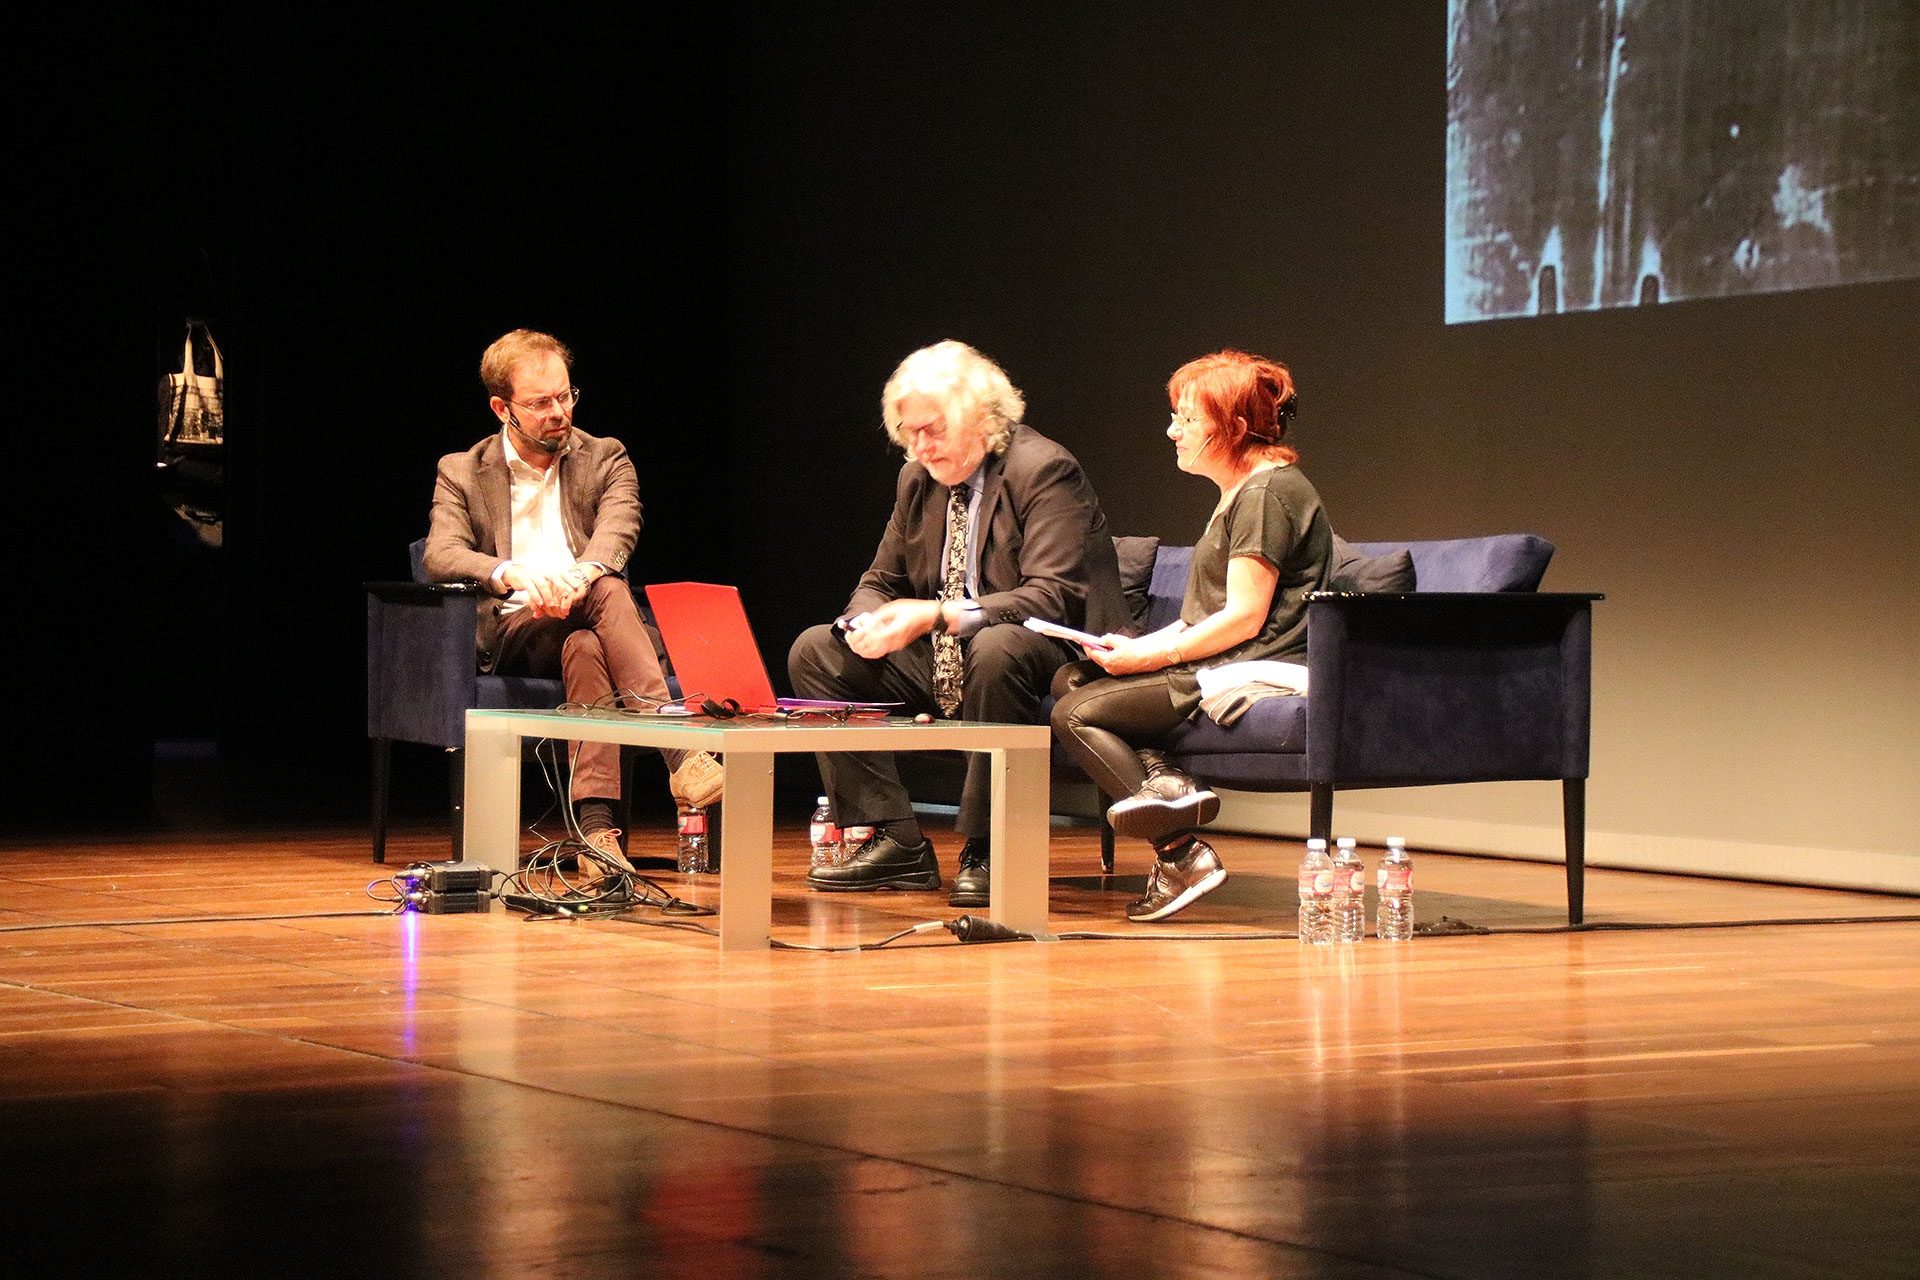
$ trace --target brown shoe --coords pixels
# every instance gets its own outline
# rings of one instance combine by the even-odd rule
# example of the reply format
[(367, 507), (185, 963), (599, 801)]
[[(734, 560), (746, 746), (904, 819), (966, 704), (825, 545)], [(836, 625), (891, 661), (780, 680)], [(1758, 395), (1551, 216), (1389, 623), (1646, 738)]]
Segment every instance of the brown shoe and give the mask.
[(589, 849), (615, 866), (629, 872), (636, 871), (619, 844), (620, 829), (608, 827), (585, 834), (585, 843)]

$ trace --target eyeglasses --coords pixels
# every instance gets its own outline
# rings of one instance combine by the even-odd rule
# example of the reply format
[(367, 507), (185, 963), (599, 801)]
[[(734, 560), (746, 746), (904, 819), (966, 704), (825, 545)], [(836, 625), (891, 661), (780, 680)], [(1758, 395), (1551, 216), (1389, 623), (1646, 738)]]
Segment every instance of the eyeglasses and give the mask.
[(899, 429), (904, 442), (909, 445), (921, 441), (932, 443), (937, 443), (945, 439), (950, 429), (944, 418), (932, 424), (920, 426), (912, 426), (902, 423)]
[(1169, 426), (1184, 431), (1194, 431), (1204, 429), (1207, 424), (1205, 419), (1197, 415), (1175, 413), (1171, 416)]
[(525, 409), (532, 413), (544, 415), (555, 410), (569, 410), (578, 402), (582, 393), (578, 387), (570, 387), (565, 391), (556, 395), (543, 396), (527, 402), (507, 401), (517, 407)]

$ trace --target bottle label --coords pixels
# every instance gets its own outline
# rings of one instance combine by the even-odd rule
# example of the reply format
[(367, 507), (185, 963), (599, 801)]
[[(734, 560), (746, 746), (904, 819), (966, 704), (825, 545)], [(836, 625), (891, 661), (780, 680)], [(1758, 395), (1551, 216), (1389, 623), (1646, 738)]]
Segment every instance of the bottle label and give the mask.
[(1406, 893), (1411, 891), (1412, 866), (1393, 867), (1384, 865), (1379, 869), (1378, 878), (1379, 886), (1382, 892), (1393, 892)]
[(1348, 874), (1348, 891), (1356, 896), (1364, 893), (1365, 883), (1364, 868), (1356, 866)]
[(679, 831), (682, 836), (697, 835), (704, 835), (707, 831), (707, 821), (705, 811), (694, 811), (681, 814), (679, 820)]
[(1316, 872), (1302, 873), (1299, 879), (1299, 893), (1302, 898), (1310, 897), (1321, 898), (1330, 896), (1334, 892), (1335, 876), (1332, 870), (1322, 870)]
[(843, 833), (845, 841), (851, 845), (857, 846), (866, 842), (872, 836), (873, 828), (869, 826), (846, 828)]
[(830, 824), (816, 821), (810, 824), (810, 841), (813, 845), (818, 846), (833, 842), (835, 838)]

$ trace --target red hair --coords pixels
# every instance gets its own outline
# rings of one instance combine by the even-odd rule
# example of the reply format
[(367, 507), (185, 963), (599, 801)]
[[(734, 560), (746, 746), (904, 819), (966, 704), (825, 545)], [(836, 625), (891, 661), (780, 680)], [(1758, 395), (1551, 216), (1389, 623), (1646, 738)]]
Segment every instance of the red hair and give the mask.
[(1237, 465), (1254, 451), (1267, 451), (1289, 464), (1298, 460), (1297, 451), (1281, 443), (1298, 397), (1289, 369), (1277, 362), (1230, 349), (1189, 362), (1174, 373), (1168, 383), (1169, 401), (1177, 412), (1181, 398), (1190, 393), (1196, 407), (1216, 428), (1215, 440)]

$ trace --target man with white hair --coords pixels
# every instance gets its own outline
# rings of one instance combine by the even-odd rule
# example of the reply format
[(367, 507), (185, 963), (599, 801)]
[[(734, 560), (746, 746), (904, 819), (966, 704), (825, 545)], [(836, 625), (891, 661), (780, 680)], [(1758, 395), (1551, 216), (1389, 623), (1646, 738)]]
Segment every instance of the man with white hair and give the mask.
[[(1132, 632), (1112, 542), (1097, 497), (1071, 452), (1024, 424), (1024, 400), (998, 365), (968, 345), (950, 340), (915, 352), (899, 365), (882, 394), (888, 436), (908, 455), (897, 482), (895, 505), (875, 556), (839, 620), (804, 631), (788, 656), (793, 688), (802, 697), (897, 702), (911, 713), (990, 722), (1035, 723), (1054, 673), (1076, 654), (1020, 624), (1033, 616), (1097, 634)], [(890, 753), (822, 753), (821, 772), (841, 827), (872, 827), (872, 834), (843, 865), (813, 869), (807, 881), (821, 890), (938, 889), (942, 883), (935, 851), (918, 824)], [(955, 829), (965, 841), (949, 902), (956, 907), (988, 903), (990, 782), (984, 755), (971, 756)]]

